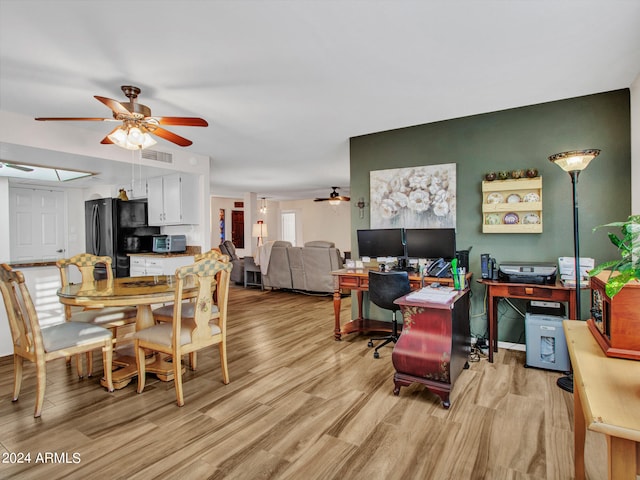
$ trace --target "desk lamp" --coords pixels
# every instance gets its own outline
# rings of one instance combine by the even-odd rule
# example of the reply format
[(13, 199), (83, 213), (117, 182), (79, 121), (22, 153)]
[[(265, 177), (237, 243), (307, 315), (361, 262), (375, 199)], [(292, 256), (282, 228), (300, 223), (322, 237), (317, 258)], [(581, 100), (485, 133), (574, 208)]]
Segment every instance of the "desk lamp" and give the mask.
[[(586, 168), (592, 159), (599, 155), (600, 150), (596, 149), (589, 149), (585, 150), (577, 150), (558, 153), (550, 156), (549, 160), (559, 166), (570, 175), (573, 189), (573, 215), (574, 237), (574, 248), (575, 264), (574, 268), (576, 295), (576, 320), (581, 320), (581, 309), (580, 286), (581, 278), (579, 260), (580, 256), (579, 249), (578, 208), (577, 186), (579, 173)], [(573, 376), (569, 375), (557, 379), (557, 385), (564, 390), (573, 393)]]

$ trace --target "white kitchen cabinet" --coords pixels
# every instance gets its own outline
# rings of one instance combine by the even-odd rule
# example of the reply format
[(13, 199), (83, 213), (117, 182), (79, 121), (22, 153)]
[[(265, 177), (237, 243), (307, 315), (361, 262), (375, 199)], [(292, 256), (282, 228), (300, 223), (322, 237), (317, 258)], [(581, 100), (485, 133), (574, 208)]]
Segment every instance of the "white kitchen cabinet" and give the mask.
[(166, 257), (147, 255), (130, 255), (130, 276), (134, 277), (152, 275), (174, 275), (177, 268), (194, 263), (194, 256), (185, 255)]
[(197, 176), (179, 173), (147, 179), (148, 217), (149, 225), (154, 226), (193, 224), (198, 224), (199, 218), (198, 198), (199, 190)]

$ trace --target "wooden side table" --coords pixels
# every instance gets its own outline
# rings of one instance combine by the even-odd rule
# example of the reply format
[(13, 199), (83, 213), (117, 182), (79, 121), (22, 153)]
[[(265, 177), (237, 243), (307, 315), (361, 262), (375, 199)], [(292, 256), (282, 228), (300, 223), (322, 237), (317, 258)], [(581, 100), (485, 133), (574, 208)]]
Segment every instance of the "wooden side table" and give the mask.
[(489, 362), (493, 362), (493, 354), (498, 351), (498, 302), (500, 298), (513, 298), (559, 302), (565, 302), (569, 304), (569, 318), (575, 319), (576, 315), (576, 301), (575, 288), (565, 287), (558, 279), (554, 285), (523, 284), (503, 282), (495, 280), (481, 279), (477, 282), (484, 284), (487, 290), (487, 313), (489, 344)]
[(608, 461), (608, 479), (613, 480), (636, 480), (636, 475), (640, 473), (640, 361), (607, 357), (598, 344), (584, 321), (566, 320), (563, 323), (574, 374), (574, 434), (575, 456), (575, 479), (580, 480), (585, 479), (584, 452), (586, 429), (606, 434)]
[(434, 303), (410, 299), (410, 293), (394, 301), (401, 306), (404, 325), (400, 337), (393, 350), (392, 361), (396, 371), (394, 378), (394, 394), (398, 395), (401, 387), (419, 382), (441, 397), (443, 408), (449, 408), (450, 404), (449, 395), (457, 378), (463, 369), (468, 368), (468, 356), (470, 352), (469, 289), (460, 292), (447, 303)]

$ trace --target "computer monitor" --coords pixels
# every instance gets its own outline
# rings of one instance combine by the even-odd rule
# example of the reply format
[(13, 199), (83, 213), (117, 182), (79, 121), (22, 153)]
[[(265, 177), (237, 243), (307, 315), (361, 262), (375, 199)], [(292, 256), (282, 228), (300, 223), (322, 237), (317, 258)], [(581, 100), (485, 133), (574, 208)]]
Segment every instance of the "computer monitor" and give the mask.
[(360, 257), (368, 257), (372, 258), (385, 257), (405, 257), (405, 251), (403, 229), (399, 228), (391, 229), (379, 229), (357, 230), (358, 250)]
[(452, 259), (456, 257), (456, 242), (455, 229), (451, 228), (445, 228), (443, 229), (405, 229), (405, 237), (406, 241), (407, 257), (412, 258), (439, 259), (437, 258)]

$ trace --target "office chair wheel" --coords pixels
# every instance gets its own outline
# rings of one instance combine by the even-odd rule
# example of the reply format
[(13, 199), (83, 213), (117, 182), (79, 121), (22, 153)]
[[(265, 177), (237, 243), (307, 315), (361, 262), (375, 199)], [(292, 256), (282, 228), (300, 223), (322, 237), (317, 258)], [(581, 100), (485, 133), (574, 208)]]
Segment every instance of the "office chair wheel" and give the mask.
[(374, 351), (373, 357), (377, 359), (381, 357), (380, 356), (378, 352), (376, 351)]
[(368, 344), (367, 344), (369, 348), (370, 348), (374, 347), (373, 340), (369, 340)]

